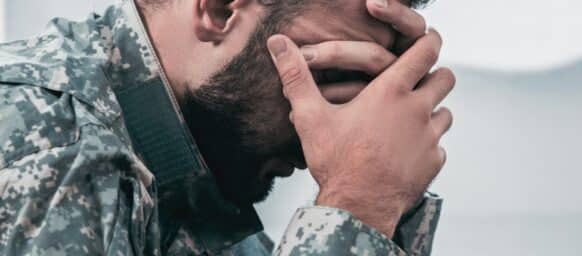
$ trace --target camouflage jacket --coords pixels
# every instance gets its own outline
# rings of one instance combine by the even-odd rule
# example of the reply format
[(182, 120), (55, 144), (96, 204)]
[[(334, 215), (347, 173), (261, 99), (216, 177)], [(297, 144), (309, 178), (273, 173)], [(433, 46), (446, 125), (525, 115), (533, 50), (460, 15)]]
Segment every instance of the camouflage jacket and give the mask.
[(426, 255), (430, 253), (441, 204), (440, 198), (429, 195), (401, 221), (392, 241), (343, 210), (320, 207), (304, 207), (297, 211), (277, 249), (273, 251), (273, 244), (262, 231), (262, 226), (252, 205), (240, 208), (234, 207), (220, 196), (211, 173), (206, 166), (186, 126), (133, 1), (125, 0), (107, 9), (103, 17), (93, 14), (83, 23), (54, 18), (44, 33), (35, 38), (0, 44), (0, 255), (271, 255)]

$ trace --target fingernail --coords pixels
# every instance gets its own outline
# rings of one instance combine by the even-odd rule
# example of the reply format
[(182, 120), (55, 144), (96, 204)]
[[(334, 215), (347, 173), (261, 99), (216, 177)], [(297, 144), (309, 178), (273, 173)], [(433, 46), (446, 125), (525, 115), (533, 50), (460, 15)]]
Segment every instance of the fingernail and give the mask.
[(388, 4), (387, 0), (374, 0), (375, 5), (378, 7), (382, 8), (386, 8), (388, 5)]
[(268, 47), (272, 55), (276, 58), (277, 58), (283, 53), (287, 50), (287, 46), (285, 40), (282, 38), (278, 38), (271, 40), (268, 45)]
[(312, 47), (306, 46), (301, 48), (301, 51), (303, 55), (305, 60), (308, 62), (312, 61), (315, 57), (315, 51)]

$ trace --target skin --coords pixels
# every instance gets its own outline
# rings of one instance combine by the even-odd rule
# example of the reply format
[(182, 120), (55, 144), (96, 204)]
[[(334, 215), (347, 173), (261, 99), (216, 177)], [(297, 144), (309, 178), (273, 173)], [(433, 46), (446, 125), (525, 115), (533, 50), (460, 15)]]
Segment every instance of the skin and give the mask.
[(433, 113), (434, 109), (452, 89), (455, 82), (454, 76), (449, 69), (440, 69), (422, 78), (436, 62), (442, 43), (437, 31), (432, 30), (420, 39), (394, 65), (387, 69), (375, 79), (354, 99), (347, 104), (339, 105), (329, 104), (321, 95), (297, 46), (287, 36), (277, 35), (269, 40), (269, 46), (283, 82), (284, 95), (290, 100), (293, 110), (291, 118), (299, 135), (309, 168), (320, 187), (317, 204), (349, 210), (357, 217), (391, 237), (401, 215), (418, 200), (445, 162), (445, 153), (438, 145), (441, 137), (451, 127), (452, 115), (448, 109), (443, 108)]
[[(309, 9), (275, 31), (262, 31), (260, 24), (267, 13), (265, 7), (252, 0), (236, 0), (227, 4), (218, 0), (175, 1), (158, 9), (141, 8), (149, 32), (188, 123), (205, 159), (217, 178), (218, 186), (228, 199), (240, 205), (262, 200), (266, 196), (274, 177), (291, 175), (294, 167), (309, 169), (321, 188), (316, 204), (346, 209), (390, 237), (401, 214), (415, 202), (444, 164), (444, 151), (438, 149), (438, 141), (448, 128), (452, 119), (449, 111), (445, 109), (432, 113), (435, 106), (452, 88), (455, 79), (447, 69), (428, 74), (438, 55), (440, 37), (434, 32), (424, 35), (425, 25), (424, 19), (408, 7), (408, 3), (392, 0), (379, 4), (375, 1), (342, 1), (341, 8), (327, 9), (329, 14), (321, 15), (320, 8)], [(357, 70), (368, 75), (366, 79), (320, 79), (323, 69)], [(419, 38), (417, 42), (397, 60), (399, 54)], [(269, 40), (270, 56), (267, 48), (267, 37), (278, 34)], [(286, 49), (280, 53), (282, 40)], [(395, 54), (385, 50), (395, 48)]]

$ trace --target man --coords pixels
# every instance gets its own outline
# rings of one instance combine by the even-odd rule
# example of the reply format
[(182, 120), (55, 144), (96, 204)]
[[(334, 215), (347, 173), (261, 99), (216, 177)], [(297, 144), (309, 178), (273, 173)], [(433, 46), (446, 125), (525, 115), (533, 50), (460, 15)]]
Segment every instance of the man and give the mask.
[[(454, 86), (454, 76), (446, 68), (429, 73), (438, 56), (441, 41), (434, 29), (425, 34), (424, 20), (405, 3), (394, 1), (313, 0), (309, 1), (199, 0), (125, 1), (108, 9), (103, 16), (93, 16), (81, 24), (55, 18), (47, 32), (33, 39), (4, 44), (0, 48), (0, 144), (0, 254), (7, 255), (37, 254), (42, 255), (270, 255), (272, 247), (251, 204), (267, 196), (274, 178), (290, 175), (295, 167), (308, 167), (321, 188), (314, 206), (298, 209), (275, 255), (429, 255), (442, 200), (424, 192), (445, 162), (444, 151), (437, 146), (440, 138), (452, 124), (449, 110), (432, 111)], [(398, 59), (385, 49), (406, 50)], [(398, 41), (390, 23), (406, 36)]]

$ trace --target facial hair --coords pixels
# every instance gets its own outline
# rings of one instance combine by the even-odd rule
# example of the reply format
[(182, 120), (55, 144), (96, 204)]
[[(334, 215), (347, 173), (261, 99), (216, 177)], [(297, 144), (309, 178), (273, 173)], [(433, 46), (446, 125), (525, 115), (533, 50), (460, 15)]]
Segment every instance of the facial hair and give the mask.
[(259, 172), (268, 159), (293, 157), (303, 159), (299, 140), (288, 118), (290, 107), (282, 94), (281, 83), (266, 46), (267, 38), (278, 30), (272, 25), (260, 25), (250, 39), (245, 49), (222, 70), (214, 75), (198, 89), (187, 92), (180, 102), (186, 121), (206, 162), (216, 179), (218, 186), (225, 198), (236, 204), (243, 205), (264, 200), (272, 188), (275, 176)]

